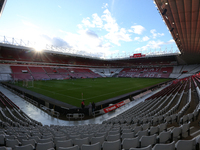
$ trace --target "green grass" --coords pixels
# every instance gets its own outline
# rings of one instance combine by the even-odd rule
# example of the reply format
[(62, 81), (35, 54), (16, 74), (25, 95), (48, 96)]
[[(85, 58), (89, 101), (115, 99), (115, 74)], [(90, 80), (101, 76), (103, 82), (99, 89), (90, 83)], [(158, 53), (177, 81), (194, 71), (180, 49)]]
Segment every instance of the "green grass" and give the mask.
[[(85, 104), (88, 105), (89, 103), (94, 101), (95, 103), (104, 100), (124, 94), (147, 87), (163, 82), (170, 80), (168, 79), (161, 79), (139, 78), (99, 78), (97, 79), (87, 79), (65, 80), (60, 80), (38, 81), (34, 81), (34, 87), (29, 87), (28, 89), (30, 90), (44, 95), (61, 101), (75, 106), (80, 107), (80, 106), (82, 99), (82, 92), (83, 94), (83, 99), (85, 100)], [(20, 82), (16, 85), (22, 86), (22, 82)]]

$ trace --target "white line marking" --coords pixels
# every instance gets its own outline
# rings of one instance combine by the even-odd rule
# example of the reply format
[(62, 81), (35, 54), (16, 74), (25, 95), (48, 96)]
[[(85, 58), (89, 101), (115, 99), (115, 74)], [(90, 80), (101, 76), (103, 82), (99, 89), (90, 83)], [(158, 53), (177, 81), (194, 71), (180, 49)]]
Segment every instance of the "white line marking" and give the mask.
[[(116, 92), (106, 93), (106, 94), (98, 95), (98, 96), (91, 97), (85, 100), (89, 100), (89, 99), (96, 98), (96, 97), (100, 97), (105, 95), (108, 95), (113, 93), (117, 93), (117, 92), (125, 91), (125, 90), (132, 89), (132, 87), (131, 88), (126, 88), (127, 89), (119, 90), (119, 91), (115, 91)], [(137, 87), (141, 87), (141, 86), (137, 86)], [(135, 86), (136, 87), (136, 86)]]
[[(129, 90), (127, 89), (132, 89), (133, 87), (129, 88), (128, 88), (121, 90), (113, 92), (100, 95), (92, 97), (85, 99), (86, 100), (92, 99), (93, 98), (100, 97), (106, 95), (113, 94), (111, 93), (116, 93), (122, 91)], [(82, 101), (82, 99), (80, 99), (66, 95), (54, 92), (53, 93), (54, 93), (60, 95), (71, 98)], [(52, 93), (52, 92), (53, 91), (50, 91), (39, 88), (36, 89), (40, 89), (45, 91), (50, 92)], [(63, 84), (67, 83), (65, 84), (69, 83), (73, 84), (73, 82), (62, 82), (62, 84), (65, 83)], [(48, 86), (43, 84), (37, 83), (38, 84), (49, 87), (50, 87), (52, 86)], [(86, 87), (81, 87), (83, 88), (73, 88), (76, 89), (81, 89)], [(144, 84), (140, 86), (133, 86), (135, 87), (139, 87), (143, 86)], [(144, 85), (149, 85), (149, 83), (152, 83), (150, 82), (149, 82), (146, 84)], [(93, 86), (87, 86), (88, 88)], [(56, 82), (60, 82), (62, 81), (58, 81)], [(64, 91), (66, 90), (61, 90)], [(129, 82), (128, 80), (127, 82)], [(76, 85), (78, 85), (77, 83)], [(37, 87), (33, 87), (35, 88)], [(152, 82), (153, 83), (153, 80)]]
[(67, 97), (74, 98), (72, 99), (83, 100), (81, 99), (80, 99), (66, 95), (54, 92), (46, 90), (39, 88), (33, 87), (37, 89), (38, 89), (49, 92), (60, 95)]

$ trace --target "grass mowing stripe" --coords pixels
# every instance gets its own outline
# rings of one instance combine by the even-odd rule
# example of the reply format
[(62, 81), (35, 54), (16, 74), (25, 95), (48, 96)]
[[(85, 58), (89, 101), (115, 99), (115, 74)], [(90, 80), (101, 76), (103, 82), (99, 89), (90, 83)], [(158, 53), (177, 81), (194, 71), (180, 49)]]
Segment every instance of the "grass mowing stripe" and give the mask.
[(55, 94), (61, 95), (67, 97), (79, 100), (81, 100), (74, 97), (69, 96), (55, 92), (50, 91), (39, 88), (34, 87), (37, 89), (38, 89), (49, 92)]
[[(61, 80), (39, 81), (34, 81), (34, 87), (30, 88), (28, 88), (28, 89), (33, 91), (53, 98), (70, 104), (76, 106), (80, 107), (80, 100), (82, 100), (82, 94), (83, 92), (83, 99), (87, 100), (86, 101), (86, 105), (88, 105), (90, 101), (91, 102), (98, 102), (104, 100), (121, 95), (127, 93), (147, 87), (169, 80), (170, 79), (163, 79), (137, 78), (100, 78), (96, 79), (87, 79), (65, 80)], [(22, 86), (22, 82), (19, 82), (18, 86)]]

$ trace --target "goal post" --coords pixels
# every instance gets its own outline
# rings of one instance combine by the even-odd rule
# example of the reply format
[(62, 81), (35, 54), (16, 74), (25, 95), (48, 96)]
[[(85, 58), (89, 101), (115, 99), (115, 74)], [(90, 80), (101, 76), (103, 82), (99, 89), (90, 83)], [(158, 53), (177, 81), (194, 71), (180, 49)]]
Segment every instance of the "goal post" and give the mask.
[(29, 88), (30, 87), (34, 87), (34, 80), (23, 80), (23, 86)]

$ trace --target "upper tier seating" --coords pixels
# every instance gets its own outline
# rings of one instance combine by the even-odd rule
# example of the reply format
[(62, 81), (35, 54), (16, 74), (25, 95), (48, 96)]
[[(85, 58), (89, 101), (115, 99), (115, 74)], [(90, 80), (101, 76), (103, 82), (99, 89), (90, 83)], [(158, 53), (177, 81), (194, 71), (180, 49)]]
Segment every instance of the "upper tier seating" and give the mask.
[(41, 67), (34, 67), (28, 66), (29, 69), (31, 73), (46, 73), (44, 69)]
[(170, 75), (173, 69), (173, 67), (166, 67), (160, 68), (156, 67), (158, 68), (135, 68), (129, 69), (131, 68), (126, 68), (121, 71), (118, 76), (121, 77), (143, 77), (158, 78), (168, 78)]

